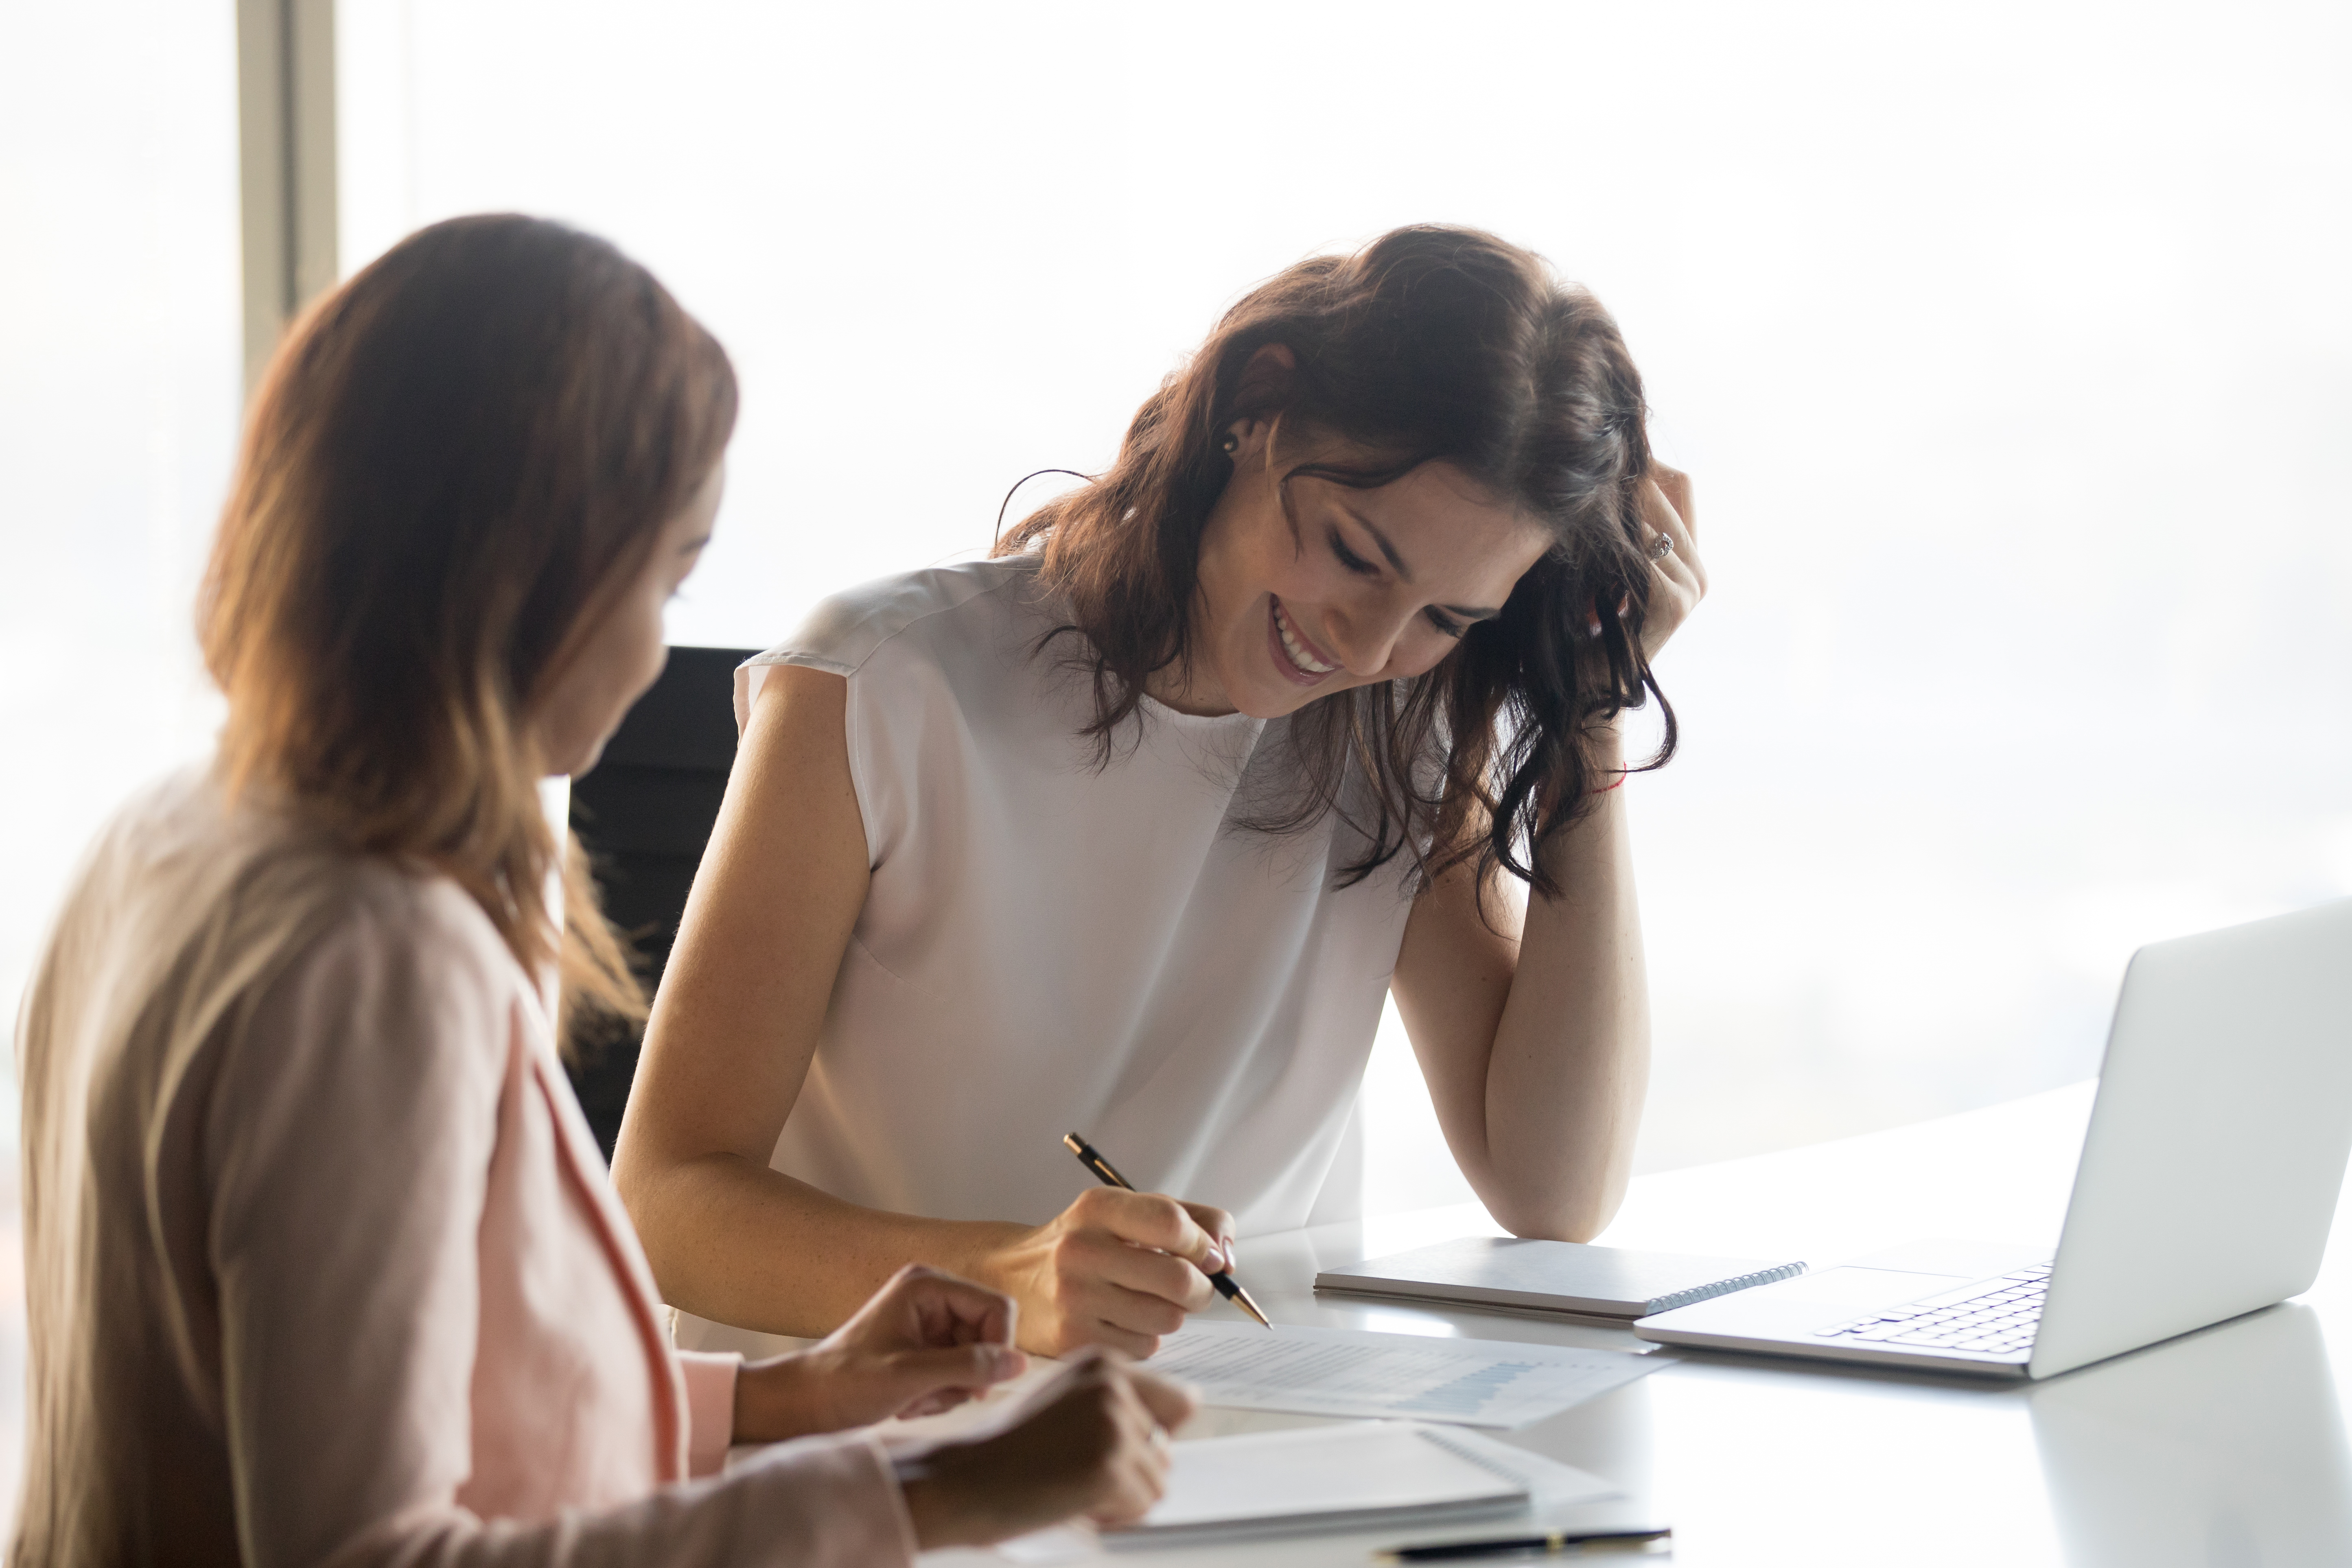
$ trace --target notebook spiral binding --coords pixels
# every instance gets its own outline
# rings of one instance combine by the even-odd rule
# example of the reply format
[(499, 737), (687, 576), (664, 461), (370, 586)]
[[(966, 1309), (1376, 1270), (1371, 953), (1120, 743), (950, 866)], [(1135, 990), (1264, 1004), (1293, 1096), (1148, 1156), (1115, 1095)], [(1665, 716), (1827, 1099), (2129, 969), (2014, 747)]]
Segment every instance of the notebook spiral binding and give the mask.
[(1796, 1277), (1805, 1272), (1807, 1266), (1801, 1262), (1794, 1262), (1676, 1292), (1649, 1303), (1648, 1315), (1656, 1315), (1722, 1295)]

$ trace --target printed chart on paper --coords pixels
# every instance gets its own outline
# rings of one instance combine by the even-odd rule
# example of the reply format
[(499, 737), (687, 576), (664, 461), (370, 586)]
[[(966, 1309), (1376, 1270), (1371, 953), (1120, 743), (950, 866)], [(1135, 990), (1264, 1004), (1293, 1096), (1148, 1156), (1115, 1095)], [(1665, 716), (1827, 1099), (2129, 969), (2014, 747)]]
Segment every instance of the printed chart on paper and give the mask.
[(1192, 1325), (1168, 1339), (1148, 1366), (1195, 1385), (1209, 1405), (1319, 1415), (1398, 1417), (1504, 1428), (1525, 1426), (1641, 1377), (1662, 1363), (1646, 1355), (1578, 1348), (1303, 1327), (1278, 1327), (1271, 1332), (1254, 1324), (1213, 1322)]

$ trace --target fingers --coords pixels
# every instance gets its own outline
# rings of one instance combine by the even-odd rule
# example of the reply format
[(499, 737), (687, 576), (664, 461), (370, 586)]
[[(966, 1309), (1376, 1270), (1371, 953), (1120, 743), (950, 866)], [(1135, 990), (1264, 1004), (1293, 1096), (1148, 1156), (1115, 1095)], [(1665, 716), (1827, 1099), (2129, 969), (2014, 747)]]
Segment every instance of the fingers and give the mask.
[(1140, 1401), (1163, 1430), (1172, 1433), (1197, 1413), (1199, 1403), (1196, 1394), (1184, 1384), (1140, 1367), (1129, 1367), (1127, 1374)]
[(1148, 1359), (1159, 1351), (1161, 1338), (1181, 1325), (1183, 1314), (1161, 1300), (1107, 1287), (1106, 1297), (1097, 1309), (1075, 1321), (1084, 1324), (1087, 1342), (1137, 1360)]
[(1164, 1489), (1167, 1461), (1158, 1423), (1118, 1357), (1087, 1351), (1008, 1427), (991, 1436), (943, 1445), (929, 1454), (927, 1470), (901, 1482), (901, 1493), (920, 1546), (987, 1545), (1078, 1514), (1108, 1522), (1127, 1522), (1147, 1511)]
[[(1071, 1213), (1085, 1227), (1105, 1229), (1128, 1243), (1181, 1258), (1209, 1273), (1224, 1265), (1214, 1233), (1202, 1225), (1190, 1206), (1161, 1194), (1100, 1187), (1090, 1190), (1071, 1206)], [(1230, 1228), (1231, 1218), (1217, 1209), (1204, 1211)]]
[(900, 1352), (894, 1360), (907, 1376), (927, 1382), (933, 1386), (954, 1387), (977, 1392), (991, 1385), (1021, 1376), (1029, 1367), (1026, 1353), (1009, 1345), (990, 1342)]
[(1692, 483), (1686, 473), (1653, 460), (1649, 476), (1650, 480), (1688, 532), (1695, 537), (1696, 521)]
[(983, 1342), (955, 1345), (885, 1348), (842, 1342), (837, 1336), (811, 1348), (746, 1366), (737, 1379), (736, 1433), (738, 1441), (767, 1441), (869, 1424), (895, 1415), (922, 1414), (949, 1407), (1027, 1370), (1028, 1356), (1010, 1345)]
[[(1119, 1526), (1141, 1519), (1164, 1493), (1171, 1457), (1166, 1440), (1166, 1427), (1143, 1393), (1142, 1375), (1123, 1363), (1105, 1356), (1096, 1363), (1077, 1397), (1099, 1399), (1108, 1434), (1096, 1472), (1097, 1496), (1085, 1512), (1098, 1523)], [(1151, 1378), (1152, 1383), (1167, 1389), (1166, 1380)]]
[[(1082, 1231), (1064, 1235), (1054, 1247), (1053, 1275), (1049, 1287), (1055, 1306), (1065, 1318), (1081, 1325), (1099, 1322), (1130, 1335), (1154, 1336), (1176, 1331), (1188, 1312), (1206, 1308), (1214, 1297), (1204, 1275), (1182, 1259), (1138, 1247), (1100, 1232)], [(1114, 1337), (1099, 1340), (1131, 1354), (1148, 1355), (1156, 1346)]]
[(1026, 1354), (1009, 1346), (983, 1343), (903, 1352), (880, 1359), (871, 1373), (884, 1384), (877, 1402), (899, 1415), (927, 1413), (960, 1403), (994, 1384), (1019, 1376), (1028, 1366)]
[(901, 1268), (832, 1340), (877, 1350), (929, 1345), (992, 1344), (1009, 1345), (1013, 1338), (1017, 1309), (1011, 1298), (992, 1289), (925, 1266), (912, 1264)]
[(929, 1343), (1012, 1343), (1016, 1307), (1009, 1296), (958, 1277), (911, 1264), (891, 1283), (895, 1288), (903, 1280), (908, 1300), (915, 1308)]
[[(1695, 545), (1678, 541), (1675, 549), (1661, 556), (1654, 557), (1651, 563), (1654, 572), (1690, 604), (1695, 604), (1706, 592), (1705, 570), (1696, 554)], [(1672, 539), (1671, 532), (1664, 536)], [(1653, 533), (1654, 540), (1660, 533)]]
[(1652, 539), (1662, 533), (1673, 540), (1677, 552), (1695, 545), (1695, 537), (1680, 513), (1654, 478), (1643, 481), (1640, 493), (1640, 513), (1645, 533)]
[(1168, 1426), (1190, 1410), (1190, 1398), (1165, 1379), (1139, 1372), (1112, 1353), (1084, 1352), (1014, 1424), (991, 1436), (941, 1446), (929, 1456), (928, 1471), (901, 1484), (919, 1545), (990, 1544), (1076, 1514), (1115, 1526), (1141, 1518), (1164, 1493), (1169, 1465)]
[(898, 1416), (904, 1419), (913, 1419), (942, 1413), (969, 1402), (973, 1396), (964, 1390), (944, 1389), (919, 1398), (897, 1412)]
[(1233, 1269), (1237, 1262), (1234, 1243), (1234, 1222), (1231, 1213), (1211, 1205), (1186, 1202), (1181, 1205), (1197, 1226), (1214, 1240), (1218, 1257), (1207, 1272)]
[[(1640, 494), (1641, 527), (1652, 551), (1652, 564), (1664, 593), (1654, 593), (1643, 627), (1644, 654), (1653, 659), (1707, 593), (1707, 574), (1697, 549), (1692, 525), (1692, 492), (1688, 476), (1658, 464), (1643, 484)], [(1654, 552), (1660, 542), (1671, 547), (1661, 556)]]
[(1206, 1308), (1213, 1300), (1213, 1291), (1202, 1269), (1179, 1258), (1128, 1245), (1097, 1234), (1081, 1233), (1074, 1237), (1069, 1251), (1085, 1257), (1090, 1270), (1108, 1283), (1141, 1297), (1156, 1300), (1174, 1312), (1162, 1327), (1159, 1317), (1131, 1320), (1132, 1325), (1156, 1332), (1169, 1332), (1181, 1324), (1183, 1313)]
[(1230, 1266), (1232, 1216), (1210, 1205), (1187, 1205), (1164, 1195), (1105, 1187), (1088, 1190), (1050, 1223), (1017, 1236), (984, 1263), (990, 1279), (1009, 1284), (1020, 1301), (1020, 1342), (1039, 1352), (1060, 1356), (1087, 1344), (1104, 1344), (1139, 1357), (1154, 1352), (1160, 1336), (1180, 1328), (1186, 1312), (1208, 1307), (1214, 1298), (1207, 1274)]
[(1158, 1337), (1179, 1330), (1188, 1312), (1207, 1307), (1214, 1296), (1203, 1274), (1183, 1260), (1138, 1247), (1099, 1232), (1075, 1232), (1061, 1237), (1055, 1249), (1051, 1307), (1066, 1326), (1066, 1344), (1102, 1343), (1134, 1357), (1148, 1357), (1158, 1349)]
[(1704, 570), (1696, 546), (1691, 487), (1688, 477), (1672, 469), (1656, 468), (1643, 485), (1641, 494), (1642, 520), (1652, 537), (1662, 533), (1674, 542), (1674, 551), (1655, 563), (1668, 576), (1690, 578), (1703, 593), (1705, 584)]

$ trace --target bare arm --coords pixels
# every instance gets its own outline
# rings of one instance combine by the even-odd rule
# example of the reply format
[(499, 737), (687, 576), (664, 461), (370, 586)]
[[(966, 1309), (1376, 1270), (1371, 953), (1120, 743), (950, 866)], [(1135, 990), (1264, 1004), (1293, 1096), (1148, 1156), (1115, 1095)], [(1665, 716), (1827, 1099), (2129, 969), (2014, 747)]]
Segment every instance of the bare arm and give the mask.
[(1144, 1355), (1211, 1293), (1199, 1264), (1214, 1264), (1231, 1217), (1156, 1195), (1093, 1191), (1047, 1226), (944, 1221), (861, 1207), (771, 1169), (769, 1160), (808, 1072), (842, 959), (866, 898), (870, 861), (844, 738), (847, 683), (838, 676), (787, 665), (772, 669), (759, 694), (656, 1002), (614, 1163), (614, 1183), (637, 1227), (666, 1300), (690, 1312), (745, 1327), (814, 1338), (838, 1327), (906, 1264), (921, 1263), (1003, 1290), (1019, 1304), (1018, 1342), (1048, 1354), (1094, 1342)]
[(1620, 792), (1612, 791), (1591, 815), (1548, 849), (1544, 866), (1563, 891), (1559, 900), (1530, 899), (1522, 935), (1497, 888), (1489, 897), (1503, 932), (1491, 931), (1478, 915), (1472, 868), (1458, 868), (1421, 894), (1408, 925), (1391, 986), (1454, 1159), (1492, 1215), (1514, 1234), (1584, 1241), (1604, 1228), (1623, 1196), (1647, 1079), (1648, 1015), (1640, 931)]
[[(1473, 869), (1465, 866), (1431, 884), (1415, 901), (1391, 986), (1457, 1165), (1497, 1222), (1517, 1235), (1583, 1241), (1605, 1228), (1624, 1196), (1646, 1088), (1650, 1048), (1646, 982), (1622, 790), (1602, 794), (1589, 815), (1546, 847), (1541, 867), (1562, 891), (1557, 900), (1532, 895), (1521, 923), (1489, 889), (1498, 932), (1481, 920)], [(1706, 582), (1687, 521), (1693, 516), (1687, 479), (1662, 468), (1644, 506), (1648, 523), (1675, 544), (1656, 568), (1649, 650), (1653, 655), (1704, 594)], [(1622, 766), (1613, 734), (1592, 757), (1601, 771)]]
[[(637, 1226), (667, 1300), (683, 1309), (734, 1323), (814, 1337), (843, 1322), (910, 1257), (942, 1249), (900, 1216), (866, 1213), (769, 1169), (770, 1154), (806, 1077), (835, 973), (866, 892), (867, 848), (841, 739), (846, 682), (824, 673), (787, 666), (772, 671), (759, 695), (656, 1000), (614, 1163), (614, 1182)], [(793, 801), (790, 814), (760, 808), (780, 797)]]

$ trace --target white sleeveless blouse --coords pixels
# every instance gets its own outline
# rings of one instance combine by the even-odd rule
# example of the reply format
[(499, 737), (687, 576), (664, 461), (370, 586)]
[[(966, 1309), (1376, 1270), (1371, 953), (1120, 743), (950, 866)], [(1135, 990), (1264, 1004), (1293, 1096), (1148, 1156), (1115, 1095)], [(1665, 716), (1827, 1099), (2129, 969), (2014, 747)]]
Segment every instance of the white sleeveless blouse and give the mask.
[(773, 1167), (856, 1204), (942, 1218), (1045, 1222), (1092, 1184), (1060, 1140), (1069, 1131), (1088, 1137), (1135, 1184), (1230, 1209), (1242, 1237), (1305, 1225), (1332, 1167), (1374, 1035), (1411, 904), (1398, 861), (1346, 889), (1333, 884), (1364, 841), (1333, 815), (1300, 834), (1272, 837), (1236, 823), (1288, 796), (1285, 721), (1191, 717), (1148, 700), (1106, 764), (1081, 731), (1093, 716), (1089, 677), (1069, 667), (1078, 633), (1039, 645), (1064, 623), (1028, 558), (929, 569), (857, 587), (821, 604), (799, 635), (738, 670), (739, 722), (769, 668), (793, 663), (845, 677), (847, 752), (873, 868), (868, 894), (838, 975), (811, 1071), (772, 1155)]

